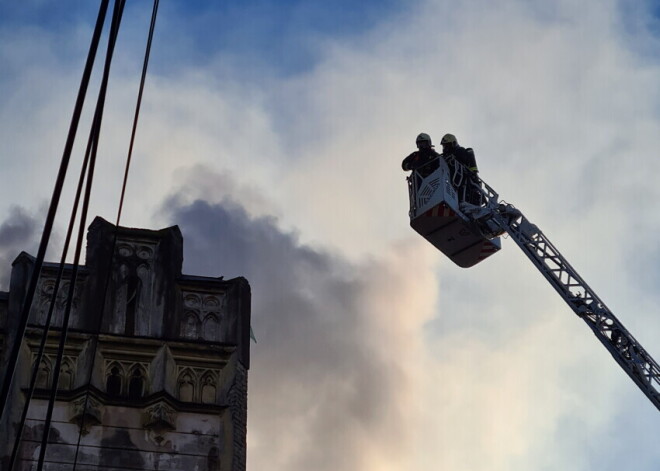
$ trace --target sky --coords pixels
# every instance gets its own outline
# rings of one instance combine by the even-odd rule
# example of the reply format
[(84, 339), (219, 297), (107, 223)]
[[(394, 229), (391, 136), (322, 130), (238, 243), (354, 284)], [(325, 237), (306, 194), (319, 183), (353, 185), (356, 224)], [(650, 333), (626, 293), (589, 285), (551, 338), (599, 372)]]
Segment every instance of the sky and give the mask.
[[(499, 253), (471, 269), (460, 269), (409, 228), (407, 190), (400, 162), (413, 149), (416, 134), (427, 131), (436, 142), (448, 131), (475, 151), (481, 177), (537, 224), (652, 356), (659, 359), (660, 317), (660, 215), (657, 211), (660, 135), (660, 9), (654, 1), (397, 0), (352, 2), (250, 0), (217, 2), (161, 1), (122, 225), (157, 229), (178, 223), (184, 236), (184, 270), (187, 274), (249, 278), (253, 295), (252, 323), (259, 343), (253, 344), (249, 387), (248, 470), (302, 471), (503, 470), (657, 470), (660, 454), (655, 442), (659, 413), (508, 238)], [(96, 2), (0, 2), (0, 289), (6, 289), (10, 263), (21, 250), (36, 252), (96, 15)], [(90, 217), (115, 218), (151, 7), (148, 1), (128, 1), (112, 71)], [(65, 194), (49, 259), (56, 261), (72, 192)], [(72, 160), (79, 165), (89, 119), (88, 105)]]

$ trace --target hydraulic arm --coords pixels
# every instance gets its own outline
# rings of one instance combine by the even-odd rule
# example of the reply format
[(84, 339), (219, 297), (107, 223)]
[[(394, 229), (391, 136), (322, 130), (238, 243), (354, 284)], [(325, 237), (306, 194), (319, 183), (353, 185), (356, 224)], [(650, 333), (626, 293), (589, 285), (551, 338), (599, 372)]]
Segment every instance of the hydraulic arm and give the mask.
[(571, 308), (588, 326), (617, 362), (655, 406), (660, 410), (660, 367), (657, 363), (616, 317), (573, 268), (537, 226), (533, 224), (513, 205), (498, 201), (498, 195), (493, 189), (475, 176), (466, 187), (470, 191), (481, 194), (481, 206), (462, 202), (461, 211), (472, 220), (486, 238), (506, 232), (521, 249)]

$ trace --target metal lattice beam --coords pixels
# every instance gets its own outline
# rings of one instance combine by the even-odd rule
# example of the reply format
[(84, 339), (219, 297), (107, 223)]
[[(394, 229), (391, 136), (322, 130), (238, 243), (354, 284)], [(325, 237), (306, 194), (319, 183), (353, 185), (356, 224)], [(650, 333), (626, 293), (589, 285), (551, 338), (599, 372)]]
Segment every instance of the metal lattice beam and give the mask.
[(480, 184), (476, 190), (481, 193), (484, 204), (478, 208), (467, 204), (464, 213), (473, 218), (484, 234), (494, 234), (506, 231), (542, 274), (571, 308), (589, 327), (621, 367), (660, 411), (660, 366), (623, 325), (540, 230), (512, 205), (498, 201), (498, 194), (480, 179), (474, 180)]

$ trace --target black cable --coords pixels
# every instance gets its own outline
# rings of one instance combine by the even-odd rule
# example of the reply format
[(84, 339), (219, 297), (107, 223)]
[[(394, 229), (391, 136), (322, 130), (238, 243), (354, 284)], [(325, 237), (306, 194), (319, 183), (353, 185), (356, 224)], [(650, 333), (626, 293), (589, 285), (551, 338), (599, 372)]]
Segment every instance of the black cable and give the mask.
[(62, 324), (62, 328), (50, 396), (45, 420), (39, 457), (37, 471), (42, 471), (51, 426), (53, 409), (56, 396), (61, 365), (67, 333), (73, 298), (75, 284), (76, 284), (83, 239), (85, 234), (87, 213), (88, 212), (99, 140), (103, 112), (111, 62), (124, 6), (126, 0), (115, 0), (112, 22), (108, 42), (108, 47), (103, 75), (95, 112), (90, 139), (92, 143), (87, 180), (79, 227), (70, 285)]
[(30, 281), (22, 307), (19, 323), (10, 355), (7, 360), (7, 370), (4, 377), (0, 394), (0, 418), (4, 415), (11, 386), (13, 380), (22, 342), (27, 325), (32, 302), (48, 245), (70, 158), (94, 62), (108, 5), (108, 0), (102, 0), (97, 20), (83, 74), (62, 158), (41, 239)]
[(76, 470), (77, 462), (82, 434), (88, 405), (91, 381), (96, 359), (96, 353), (98, 345), (98, 338), (102, 325), (104, 313), (104, 309), (113, 263), (114, 256), (127, 183), (139, 115), (150, 55), (151, 46), (153, 37), (159, 4), (159, 0), (154, 0), (148, 38), (146, 48), (142, 71), (131, 136), (125, 169), (120, 199), (116, 221), (113, 240), (110, 253), (111, 257), (105, 279), (103, 294), (103, 298), (100, 304), (102, 307), (94, 334), (95, 341), (92, 348), (90, 371), (86, 387), (85, 398), (74, 458), (72, 471)]
[[(28, 392), (25, 401), (20, 421), (16, 431), (16, 435), (10, 461), (9, 466), (7, 471), (12, 471), (15, 463), (22, 438), (22, 434), (31, 400), (35, 389), (40, 364), (44, 352), (53, 313), (60, 285), (63, 275), (66, 258), (74, 226), (81, 194), (89, 159), (89, 153), (86, 153), (80, 173), (79, 180), (69, 224), (56, 279), (51, 298), (49, 308), (44, 325), (38, 353), (34, 363), (33, 369)], [(69, 289), (73, 290), (74, 286), (70, 284)]]
[(116, 220), (116, 226), (119, 226), (123, 205), (125, 193), (129, 171), (136, 132), (142, 98), (149, 60), (151, 47), (157, 14), (158, 10), (159, 0), (154, 0), (154, 6), (153, 6), (149, 32), (142, 72), (135, 112), (129, 148), (122, 187), (118, 212)]
[[(62, 327), (56, 360), (53, 370), (53, 377), (47, 411), (44, 426), (38, 465), (37, 470), (42, 470), (49, 435), (52, 416), (57, 390), (61, 365), (68, 328), (68, 323), (70, 315), (75, 285), (77, 280), (78, 267), (82, 243), (81, 233), (84, 233), (83, 227), (86, 221), (86, 217), (89, 203), (89, 196), (94, 168), (95, 161), (94, 150), (93, 152), (87, 176), (87, 182), (83, 204), (83, 208), (79, 225), (78, 235), (69, 290), (67, 297), (66, 305), (62, 323)], [(97, 145), (91, 146), (95, 149)]]

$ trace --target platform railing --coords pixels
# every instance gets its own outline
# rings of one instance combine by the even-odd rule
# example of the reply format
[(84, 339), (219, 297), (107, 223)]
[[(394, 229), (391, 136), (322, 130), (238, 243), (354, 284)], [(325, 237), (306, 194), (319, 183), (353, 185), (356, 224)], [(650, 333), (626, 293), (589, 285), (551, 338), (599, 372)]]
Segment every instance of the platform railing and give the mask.
[(413, 170), (407, 178), (409, 193), (409, 216), (413, 218), (418, 208), (418, 192), (420, 188), (422, 188), (425, 182), (433, 178), (437, 178), (436, 173), (439, 167), (438, 159), (434, 159)]
[(429, 173), (428, 168), (437, 165), (439, 169), (438, 159), (442, 158), (447, 165), (449, 173), (449, 180), (458, 193), (460, 202), (471, 202), (471, 204), (479, 206), (487, 206), (497, 201), (498, 197), (497, 193), (477, 176), (478, 175), (470, 170), (451, 156), (441, 156), (413, 170), (407, 178), (409, 193), (409, 216), (414, 218), (418, 205), (418, 192), (423, 186), (427, 179), (435, 178), (436, 169)]

